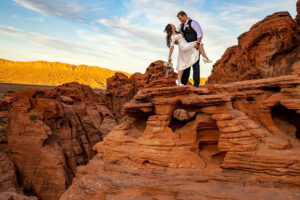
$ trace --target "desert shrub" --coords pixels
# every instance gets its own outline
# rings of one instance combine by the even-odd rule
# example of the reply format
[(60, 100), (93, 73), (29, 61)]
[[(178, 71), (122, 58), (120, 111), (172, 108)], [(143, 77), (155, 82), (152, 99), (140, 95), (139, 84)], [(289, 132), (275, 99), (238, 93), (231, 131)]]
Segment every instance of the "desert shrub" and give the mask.
[(37, 115), (30, 115), (29, 117), (30, 121), (31, 119), (32, 121), (37, 119)]
[(6, 128), (5, 127), (1, 127), (0, 130), (0, 137), (7, 135), (6, 134)]

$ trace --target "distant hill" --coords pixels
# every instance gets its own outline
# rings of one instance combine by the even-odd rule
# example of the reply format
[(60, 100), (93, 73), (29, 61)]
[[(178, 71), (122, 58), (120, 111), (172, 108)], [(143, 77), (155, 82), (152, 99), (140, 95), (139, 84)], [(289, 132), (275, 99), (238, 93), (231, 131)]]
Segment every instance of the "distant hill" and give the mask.
[[(56, 62), (37, 61), (33, 62), (16, 62), (0, 59), (0, 82), (7, 83), (27, 84), (38, 85), (55, 86), (74, 81), (84, 84), (88, 85), (93, 88), (97, 88), (102, 89), (106, 88), (106, 79), (114, 75), (115, 73), (121, 71), (115, 71), (95, 66), (75, 65)], [(131, 74), (124, 72), (121, 72), (130, 78)]]
[[(34, 62), (17, 62), (0, 59), (0, 83), (30, 84), (31, 85), (56, 86), (66, 83), (75, 81), (84, 84), (88, 85), (93, 88), (98, 89), (106, 89), (106, 79), (113, 76), (117, 72), (121, 71), (115, 71), (108, 69), (95, 66), (75, 65), (57, 62), (36, 61)], [(208, 78), (201, 78), (200, 83), (202, 86)], [(129, 77), (133, 75), (125, 72), (120, 72)], [(193, 83), (192, 79), (189, 80)]]

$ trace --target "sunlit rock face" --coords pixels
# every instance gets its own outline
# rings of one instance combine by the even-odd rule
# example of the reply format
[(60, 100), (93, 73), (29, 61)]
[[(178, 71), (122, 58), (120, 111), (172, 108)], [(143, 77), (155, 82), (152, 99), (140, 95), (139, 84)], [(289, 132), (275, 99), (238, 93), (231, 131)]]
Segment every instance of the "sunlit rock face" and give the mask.
[(116, 117), (120, 122), (125, 115), (122, 106), (126, 103), (132, 99), (139, 89), (146, 87), (155, 87), (157, 84), (159, 87), (164, 86), (174, 86), (175, 84), (176, 75), (173, 71), (169, 74), (169, 78), (162, 78), (165, 76), (164, 63), (163, 61), (156, 61), (151, 63), (144, 74), (138, 73), (134, 73), (129, 79), (125, 74), (117, 73), (113, 76), (107, 79), (107, 88), (105, 94), (101, 96), (101, 98)]
[(92, 147), (98, 154), (85, 166), (79, 167), (72, 185), (62, 196), (60, 200), (89, 199), (227, 199), (270, 199), (279, 200), (288, 198), (299, 199), (300, 175), (300, 122), (299, 25), (291, 17), (287, 12), (279, 12), (267, 17), (253, 26), (250, 30), (239, 37), (239, 45), (229, 48), (215, 65), (207, 84), (198, 88), (191, 86), (174, 86), (174, 79), (168, 85), (163, 77), (153, 80), (137, 74), (139, 89), (133, 89), (124, 85), (125, 88), (130, 88), (134, 98), (122, 105), (124, 121), (115, 128), (100, 142)]
[(298, 25), (299, 27), (300, 25), (300, 1), (298, 0), (297, 5), (297, 11), (296, 22)]
[[(300, 31), (299, 14), (297, 17), (295, 22), (288, 12), (279, 12), (272, 15), (268, 16), (263, 20), (253, 25), (249, 31), (241, 35), (238, 39), (238, 45), (228, 48), (220, 60), (217, 61), (213, 67), (212, 73), (207, 83), (227, 83), (237, 81), (256, 79), (281, 76), (283, 75), (296, 74), (300, 72)], [(298, 3), (298, 14), (299, 12), (299, 1)]]
[(57, 200), (71, 184), (77, 170), (77, 166), (86, 165), (96, 152), (92, 150), (93, 145), (102, 140), (103, 136), (110, 132), (117, 124), (111, 112), (93, 91), (89, 86), (73, 82), (62, 85), (50, 90), (35, 89), (31, 88), (8, 94), (1, 100), (0, 107), (8, 122), (6, 133), (8, 155), (16, 168), (19, 182), (24, 189), (28, 193), (35, 195), (44, 200)]
[(132, 100), (124, 105), (126, 120), (114, 129), (100, 142), (93, 147), (98, 153), (87, 166), (80, 167), (72, 185), (60, 199), (98, 199), (115, 198), (124, 199), (128, 198), (137, 199), (198, 199), (235, 198), (251, 199), (256, 198), (261, 199), (272, 193), (272, 199), (282, 199), (286, 195), (290, 195), (291, 199), (297, 199), (299, 194), (300, 153), (300, 105), (298, 100), (300, 96), (300, 78), (297, 74), (274, 78), (246, 81), (227, 84), (217, 84), (196, 88), (192, 86), (145, 88), (139, 90)]
[(80, 200), (109, 199), (249, 199), (299, 199), (300, 175), (300, 108), (299, 35), (298, 15), (294, 21), (287, 12), (280, 12), (267, 17), (253, 26), (250, 31), (239, 36), (239, 45), (228, 49), (217, 63), (207, 84), (198, 88), (191, 86), (175, 86), (176, 73), (171, 73), (169, 79), (164, 78), (163, 61), (157, 61), (150, 64), (144, 75), (138, 72), (129, 78), (123, 74), (119, 73), (107, 80), (107, 91), (98, 95), (94, 94), (89, 87), (75, 83), (70, 83), (47, 91), (30, 89), (7, 95), (2, 102), (3, 110), (2, 114), (8, 117), (7, 143), (11, 160), (16, 166), (23, 179), (23, 186), (42, 199)]

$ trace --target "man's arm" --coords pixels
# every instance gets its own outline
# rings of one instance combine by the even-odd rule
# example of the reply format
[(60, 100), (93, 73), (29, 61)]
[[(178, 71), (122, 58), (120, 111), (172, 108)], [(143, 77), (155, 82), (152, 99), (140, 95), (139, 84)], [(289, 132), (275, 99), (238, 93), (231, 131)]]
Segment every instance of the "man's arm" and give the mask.
[(192, 28), (194, 29), (197, 34), (197, 41), (195, 45), (195, 48), (198, 48), (201, 42), (203, 35), (203, 33), (201, 27), (198, 22), (193, 20), (191, 23)]

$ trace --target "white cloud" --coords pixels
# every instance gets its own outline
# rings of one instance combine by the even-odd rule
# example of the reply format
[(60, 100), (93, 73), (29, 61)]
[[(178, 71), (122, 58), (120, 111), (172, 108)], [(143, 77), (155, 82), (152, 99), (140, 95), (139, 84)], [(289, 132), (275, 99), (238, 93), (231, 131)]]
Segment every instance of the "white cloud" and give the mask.
[(102, 51), (95, 53), (95, 49), (81, 44), (55, 38), (29, 32), (25, 32), (16, 28), (8, 26), (0, 26), (0, 34), (3, 35), (12, 37), (30, 42), (35, 44), (42, 45), (49, 47), (56, 51), (62, 51), (68, 53), (73, 53), (84, 54), (89, 56), (93, 56), (97, 57), (102, 56), (106, 57), (111, 55), (112, 52), (107, 52), (102, 50)]
[(102, 20), (97, 21), (100, 23), (106, 26), (111, 27), (118, 30), (122, 33), (126, 33), (127, 36), (133, 36), (138, 39), (140, 40), (147, 41), (151, 41), (151, 44), (153, 44), (160, 48), (161, 45), (163, 40), (162, 38), (162, 34), (163, 34), (162, 30), (153, 29), (143, 26), (128, 23), (122, 19), (118, 20), (113, 19), (113, 20), (102, 19)]
[(295, 15), (295, 7), (297, 0), (281, 1), (283, 0), (274, 0), (270, 3), (271, 2), (257, 1), (252, 1), (251, 4), (246, 6), (244, 5), (228, 3), (224, 6), (219, 8), (220, 12), (221, 10), (220, 19), (232, 24), (234, 24), (237, 29), (238, 29), (240, 33), (242, 33), (249, 30), (252, 25), (261, 20), (263, 19), (255, 16), (263, 15), (264, 16), (273, 14), (274, 12), (283, 11), (287, 11), (287, 10), (291, 11), (291, 16)]
[[(204, 1), (188, 1), (184, 2), (180, 1), (159, 1), (137, 0), (132, 0), (125, 4), (128, 10), (128, 15), (109, 19), (99, 19), (98, 21), (100, 24), (110, 28), (115, 33), (119, 35), (119, 38), (126, 37), (131, 39), (131, 42), (124, 44), (132, 55), (137, 54), (141, 51), (147, 52), (147, 57), (154, 61), (160, 59), (166, 60), (168, 56), (168, 48), (166, 47), (164, 28), (169, 22), (177, 25), (181, 22), (177, 19), (177, 14), (180, 10), (184, 10), (192, 18), (200, 22), (204, 33), (203, 43), (204, 41), (206, 51), (209, 57), (215, 61), (223, 54), (227, 47), (235, 43), (233, 36), (228, 29), (218, 24), (211, 13), (201, 11), (201, 7), (203, 6)], [(209, 75), (212, 68), (212, 64), (201, 64), (201, 75), (206, 77)], [(173, 59), (176, 66), (178, 50), (173, 53)], [(148, 58), (145, 62), (144, 66), (148, 66)], [(114, 40), (117, 41), (116, 37)]]
[(69, 19), (80, 22), (87, 18), (84, 16), (88, 13), (101, 11), (103, 9), (102, 4), (104, 3), (98, 2), (92, 2), (92, 4), (88, 4), (83, 0), (74, 0), (70, 1), (60, 0), (13, 0), (16, 4), (20, 5), (26, 8), (43, 14), (47, 14), (56, 16)]
[[(153, 61), (161, 59), (166, 60), (168, 55), (168, 49), (166, 46), (164, 28), (168, 23), (172, 23), (176, 25), (180, 23), (177, 18), (177, 14), (180, 10), (184, 10), (193, 19), (198, 21), (203, 29), (204, 35), (203, 40), (205, 49), (210, 59), (215, 61), (221, 57), (227, 48), (237, 43), (237, 37), (242, 33), (249, 30), (252, 25), (260, 20), (265, 16), (281, 10), (292, 10), (292, 15), (295, 15), (295, 5), (297, 0), (281, 1), (283, 0), (263, 1), (240, 2), (237, 4), (219, 3), (224, 6), (213, 8), (204, 8), (206, 0), (191, 0), (187, 1), (171, 0), (127, 0), (122, 2), (127, 9), (127, 13), (116, 13), (115, 17), (98, 18), (85, 24), (79, 23), (87, 28), (78, 27), (77, 31), (72, 30), (76, 35), (83, 39), (84, 43), (66, 41), (33, 33), (28, 33), (9, 27), (0, 27), (0, 33), (31, 42), (37, 44), (46, 46), (53, 49), (57, 49), (75, 60), (81, 60), (86, 64), (94, 62), (101, 66), (106, 65), (108, 67), (130, 72), (144, 72), (146, 68)], [(98, 12), (105, 8), (104, 1), (99, 2), (92, 0), (88, 4), (83, 0), (63, 1), (65, 0), (13, 0), (17, 4), (40, 13), (58, 16), (81, 22), (88, 18), (89, 12)], [(212, 64), (201, 64), (201, 76), (205, 77), (209, 76), (212, 68)], [(177, 55), (177, 51), (172, 55), (176, 66)]]

